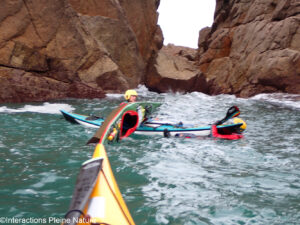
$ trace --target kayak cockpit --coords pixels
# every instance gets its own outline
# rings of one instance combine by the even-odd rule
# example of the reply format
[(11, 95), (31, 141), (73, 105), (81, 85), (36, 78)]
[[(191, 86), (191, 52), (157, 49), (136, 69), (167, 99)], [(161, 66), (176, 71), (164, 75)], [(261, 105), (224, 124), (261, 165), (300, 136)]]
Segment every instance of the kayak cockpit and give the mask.
[(139, 117), (137, 112), (135, 111), (129, 110), (131, 111), (127, 111), (123, 114), (121, 122), (120, 135), (120, 139), (127, 137), (135, 131), (139, 124)]

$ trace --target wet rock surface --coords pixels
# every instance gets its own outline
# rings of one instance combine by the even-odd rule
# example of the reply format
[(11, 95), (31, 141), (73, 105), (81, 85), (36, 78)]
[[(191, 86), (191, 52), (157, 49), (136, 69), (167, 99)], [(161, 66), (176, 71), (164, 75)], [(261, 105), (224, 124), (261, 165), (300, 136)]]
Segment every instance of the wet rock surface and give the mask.
[(199, 60), (198, 62), (200, 70), (204, 73), (207, 81), (211, 84), (209, 94), (217, 94), (224, 93), (235, 94), (239, 96), (246, 97), (261, 93), (277, 92), (300, 93), (300, 3), (296, 0), (274, 0), (260, 1), (256, 0), (248, 1), (233, 1), (217, 0), (214, 23), (211, 28), (207, 28), (200, 31), (198, 55)]
[(121, 92), (129, 88), (133, 88), (140, 84), (145, 77), (147, 65), (151, 58), (155, 56), (162, 45), (163, 38), (160, 28), (157, 24), (158, 15), (156, 11), (159, 4), (157, 0), (112, 1), (114, 0), (94, 1), (55, 0), (51, 1), (41, 0), (2, 0), (0, 14), (0, 72), (1, 79), (0, 94), (0, 102), (40, 101), (52, 99), (71, 97), (86, 98), (103, 97), (105, 92)]
[(198, 91), (212, 95), (224, 93), (247, 97), (260, 93), (282, 92), (300, 94), (300, 4), (298, 0), (252, 0), (240, 1), (216, 0), (214, 24), (199, 31), (198, 49), (169, 45), (163, 47), (163, 33), (157, 24), (159, 0), (105, 0), (101, 1), (71, 0), (2, 0), (0, 11), (0, 102), (41, 101), (71, 97), (82, 98), (101, 98), (106, 93), (122, 92), (129, 88), (134, 88), (139, 84), (144, 84), (151, 90), (159, 92), (177, 91), (182, 92)]

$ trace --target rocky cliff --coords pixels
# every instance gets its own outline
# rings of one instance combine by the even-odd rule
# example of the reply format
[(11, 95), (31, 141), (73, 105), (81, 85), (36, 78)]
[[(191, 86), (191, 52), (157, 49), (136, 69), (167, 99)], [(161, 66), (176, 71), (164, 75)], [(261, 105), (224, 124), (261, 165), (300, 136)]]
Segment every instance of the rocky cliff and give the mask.
[(198, 58), (197, 62), (201, 71), (205, 74), (206, 80), (209, 84), (209, 94), (215, 94), (226, 93), (235, 94), (239, 96), (246, 97), (259, 93), (277, 92), (300, 93), (300, 4), (299, 0), (230, 0), (217, 0), (214, 23), (211, 28), (206, 28), (200, 31), (199, 40)]
[(103, 97), (105, 92), (123, 91), (128, 88), (134, 88), (145, 79), (146, 70), (150, 61), (155, 58), (158, 51), (162, 46), (163, 37), (160, 28), (157, 24), (158, 15), (156, 11), (159, 4), (158, 0), (63, 0), (2, 0), (0, 10), (0, 102), (14, 102), (47, 100), (70, 97), (87, 98)]
[(157, 24), (159, 0), (6, 0), (2, 0), (0, 10), (0, 102), (42, 101), (69, 97), (84, 98), (103, 97), (105, 92), (121, 92), (129, 88), (133, 88), (142, 83), (156, 92), (177, 91), (199, 91), (210, 94), (226, 93), (246, 97), (260, 93), (277, 92), (300, 93), (300, 0), (217, 0), (214, 23), (211, 27), (200, 30), (197, 50), (171, 45), (162, 48), (163, 38), (161, 30)]
[[(260, 93), (277, 92), (300, 93), (300, 0), (217, 0), (213, 26), (200, 30), (196, 56), (186, 58), (180, 53), (185, 52), (187, 48), (172, 46), (167, 46), (160, 51), (157, 58), (153, 62), (153, 66), (147, 75), (147, 85), (152, 89), (158, 91), (199, 91), (210, 94), (219, 94), (224, 93), (247, 97)], [(167, 50), (173, 47), (173, 51)]]

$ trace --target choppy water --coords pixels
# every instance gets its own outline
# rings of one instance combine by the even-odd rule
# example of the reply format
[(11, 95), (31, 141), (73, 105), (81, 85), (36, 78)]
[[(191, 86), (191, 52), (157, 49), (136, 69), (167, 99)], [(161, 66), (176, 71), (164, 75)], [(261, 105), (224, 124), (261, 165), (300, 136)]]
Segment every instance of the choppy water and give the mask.
[[(238, 105), (242, 112), (241, 116), (248, 124), (244, 139), (235, 141), (217, 140), (167, 139), (160, 137), (134, 136), (118, 144), (111, 145), (107, 150), (111, 164), (121, 191), (136, 223), (145, 225), (160, 224), (187, 225), (198, 224), (300, 224), (300, 95), (261, 95), (248, 99), (242, 99), (227, 95), (209, 96), (200, 93), (180, 94), (155, 94), (142, 87), (139, 90), (141, 96), (139, 100), (164, 102), (158, 113), (164, 119), (190, 123), (207, 124), (223, 118), (231, 105)], [(59, 108), (84, 114), (108, 115), (110, 111), (122, 101), (122, 95), (110, 95), (106, 98), (99, 100), (70, 100), (41, 103), (13, 104), (0, 105), (0, 186), (0, 224), (13, 224), (7, 218), (40, 218), (39, 224), (50, 224), (49, 218), (58, 218), (57, 222), (50, 223), (57, 225), (68, 209), (79, 169), (81, 164), (92, 156), (95, 147), (85, 145), (86, 141), (94, 134), (95, 130), (66, 122), (59, 113)]]

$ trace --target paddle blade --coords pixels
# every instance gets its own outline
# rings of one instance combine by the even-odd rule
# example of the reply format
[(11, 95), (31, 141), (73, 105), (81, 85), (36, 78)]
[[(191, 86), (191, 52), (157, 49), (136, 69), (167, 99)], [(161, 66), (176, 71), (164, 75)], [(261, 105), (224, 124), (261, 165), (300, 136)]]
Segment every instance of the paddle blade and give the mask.
[(103, 162), (103, 158), (101, 157), (97, 157), (99, 158), (94, 158), (85, 162), (82, 166), (80, 170), (80, 172), (77, 178), (75, 189), (73, 195), (68, 213), (65, 216), (65, 218), (72, 222), (64, 223), (62, 224), (75, 225), (78, 224), (74, 221), (77, 221), (83, 213), (84, 208), (92, 192), (98, 178), (99, 174), (102, 169)]
[(220, 125), (224, 123), (228, 120), (239, 115), (240, 113), (239, 108), (237, 106), (233, 106), (229, 108), (227, 112), (225, 117), (221, 120), (218, 121), (213, 124), (217, 125)]
[(227, 120), (234, 117), (238, 116), (240, 113), (240, 111), (238, 107), (237, 106), (233, 106), (229, 108), (227, 112), (226, 117)]

